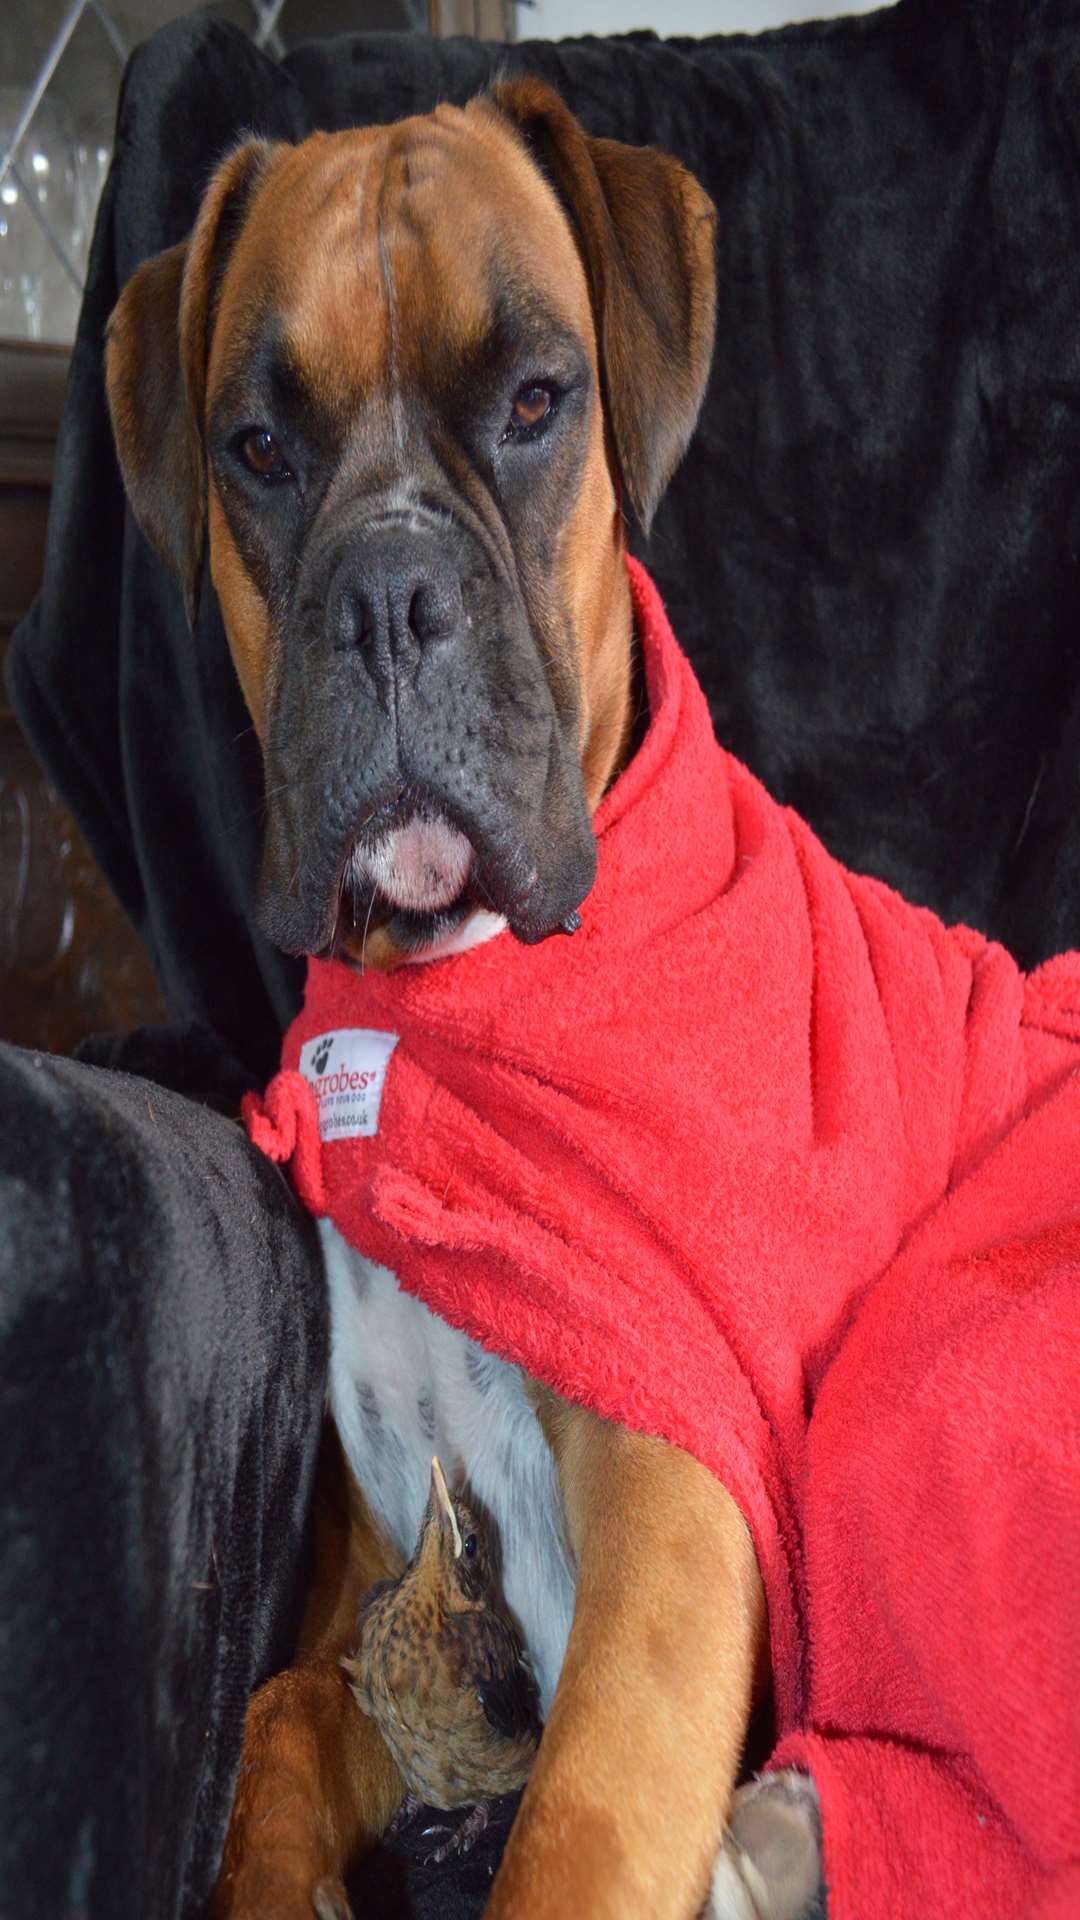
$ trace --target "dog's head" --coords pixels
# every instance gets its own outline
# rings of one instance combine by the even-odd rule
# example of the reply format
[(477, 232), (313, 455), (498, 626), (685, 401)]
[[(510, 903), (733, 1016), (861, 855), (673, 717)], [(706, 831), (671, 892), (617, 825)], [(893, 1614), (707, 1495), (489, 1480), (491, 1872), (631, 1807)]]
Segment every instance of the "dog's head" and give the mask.
[(469, 104), (382, 128), (315, 136), (296, 147), (248, 141), (218, 167), (189, 241), (144, 263), (127, 286), (109, 324), (106, 380), (120, 462), (137, 521), (174, 570), (193, 614), (206, 545), (231, 650), (264, 753), (267, 811), (259, 913), (269, 936), (290, 953), (345, 952), (384, 961), (429, 943), (478, 906), (496, 909), (520, 938), (535, 941), (562, 924), (589, 892), (596, 858), (589, 816), (624, 751), (630, 717), (629, 608), (623, 563), (623, 496), (646, 526), (694, 427), (708, 373), (714, 314), (713, 206), (695, 180), (669, 156), (586, 136), (559, 98), (537, 81), (508, 80)]

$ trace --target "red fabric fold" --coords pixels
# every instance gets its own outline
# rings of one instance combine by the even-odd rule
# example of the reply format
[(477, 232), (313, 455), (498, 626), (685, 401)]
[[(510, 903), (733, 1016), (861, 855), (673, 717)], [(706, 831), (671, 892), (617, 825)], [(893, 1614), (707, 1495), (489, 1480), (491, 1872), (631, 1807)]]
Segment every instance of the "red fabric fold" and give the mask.
[(253, 1144), (276, 1164), (288, 1164), (297, 1194), (308, 1211), (322, 1218), (329, 1209), (323, 1171), (317, 1100), (310, 1083), (297, 1071), (284, 1071), (275, 1076), (263, 1096), (248, 1092), (241, 1101), (241, 1115)]
[[(1054, 1314), (1005, 1322), (982, 1390), (944, 1371), (938, 1398), (916, 1390), (929, 1355), (895, 1328), (926, 1326), (933, 1354), (949, 1346), (961, 1259), (999, 1288), (998, 1240), (1038, 1252), (1080, 1212), (1080, 960), (1070, 955), (1025, 980), (1003, 949), (906, 904), (879, 882), (850, 875), (715, 742), (704, 700), (643, 569), (629, 566), (652, 721), (642, 748), (597, 813), (598, 873), (577, 934), (524, 949), (505, 932), (483, 948), (384, 976), (315, 961), (267, 1103), (276, 1150), (289, 1140), (283, 1085), (293, 1086), (302, 1049), (322, 1035), (365, 1029), (397, 1035), (371, 1137), (319, 1140), (297, 1113), (294, 1164), (307, 1201), (445, 1318), (570, 1398), (686, 1447), (723, 1478), (751, 1524), (767, 1590), (781, 1735), (874, 1742), (874, 1793), (908, 1824), (924, 1779), (959, 1766), (1010, 1833), (1021, 1868), (995, 1867), (980, 1913), (1012, 1917), (1049, 1865), (995, 1756), (1008, 1731), (979, 1713), (988, 1675), (949, 1692), (942, 1668), (1002, 1656), (1002, 1634), (969, 1634), (966, 1607), (993, 1607), (990, 1565), (958, 1554), (936, 1635), (920, 1627), (920, 1510), (933, 1522), (931, 1564), (940, 1576), (952, 1540), (987, 1538), (1030, 1500), (1031, 1524), (1015, 1536), (1024, 1555), (1042, 1538), (1048, 1564), (1075, 1572), (1079, 1482), (1075, 1449), (1052, 1501), (1041, 1456), (1024, 1449), (1031, 1421), (1061, 1422), (1062, 1401), (1016, 1394), (1010, 1344), (1067, 1355), (1077, 1337), (1080, 1252), (1059, 1247)], [(930, 1879), (864, 1870), (848, 1885), (832, 1851), (860, 1845), (858, 1824), (821, 1782), (838, 1920), (944, 1911)], [(909, 1445), (921, 1494), (909, 1529), (873, 1549), (880, 1445), (901, 1468)], [(962, 1885), (983, 1828), (951, 1812), (940, 1831)], [(1043, 1631), (1016, 1581), (1008, 1589), (1019, 1636)], [(858, 1416), (877, 1439), (848, 1473)], [(1045, 1708), (1028, 1664), (1020, 1661), (1032, 1714)], [(947, 1480), (935, 1467), (951, 1420)], [(997, 1477), (985, 1464), (989, 1432), (997, 1435)], [(955, 1312), (980, 1317), (969, 1290)], [(1052, 1671), (1058, 1699), (1066, 1655)]]

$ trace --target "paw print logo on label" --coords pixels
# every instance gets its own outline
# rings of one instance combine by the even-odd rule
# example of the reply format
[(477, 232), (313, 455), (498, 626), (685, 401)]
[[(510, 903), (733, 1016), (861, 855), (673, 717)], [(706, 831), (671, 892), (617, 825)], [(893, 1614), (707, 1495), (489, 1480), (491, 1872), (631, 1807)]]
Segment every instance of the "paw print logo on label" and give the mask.
[(337, 1140), (376, 1134), (387, 1068), (399, 1036), (385, 1031), (365, 1029), (339, 1029), (314, 1038), (300, 1047), (299, 1070), (314, 1090), (318, 1106), (320, 1139)]

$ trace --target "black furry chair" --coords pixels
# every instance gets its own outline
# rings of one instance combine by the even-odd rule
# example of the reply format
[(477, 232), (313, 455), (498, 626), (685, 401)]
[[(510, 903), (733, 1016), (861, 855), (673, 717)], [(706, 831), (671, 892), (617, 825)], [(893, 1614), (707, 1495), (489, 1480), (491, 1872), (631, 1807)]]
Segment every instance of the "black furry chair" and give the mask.
[[(103, 327), (121, 286), (142, 257), (185, 236), (215, 160), (243, 128), (283, 139), (466, 99), (507, 55), (497, 47), (392, 36), (313, 44), (275, 66), (220, 20), (197, 15), (137, 51), (126, 80), (63, 422), (44, 592), (11, 651), (11, 689), (23, 722), (152, 952), (176, 1028), (98, 1055), (143, 1077), (0, 1054), (0, 1685), (0, 1907), (25, 1919), (166, 1920), (203, 1911), (227, 1819), (247, 1691), (289, 1652), (323, 1386), (326, 1319), (307, 1227), (232, 1124), (153, 1081), (210, 1097), (269, 1075), (301, 978), (255, 931), (250, 898), (260, 824), (260, 770), (208, 581), (192, 636), (178, 594), (126, 515), (101, 384)], [(535, 43), (509, 55), (558, 86), (592, 132), (669, 148), (695, 170), (718, 203), (719, 327), (711, 390), (699, 433), (643, 551), (704, 682), (721, 737), (847, 861), (1006, 941), (1028, 965), (1080, 939), (1080, 660), (1076, 612), (1080, 530), (1080, 4), (1058, 0), (907, 0), (882, 14), (752, 39)], [(439, 1877), (384, 1858), (365, 1911), (449, 1915), (480, 1910), (491, 1849)]]

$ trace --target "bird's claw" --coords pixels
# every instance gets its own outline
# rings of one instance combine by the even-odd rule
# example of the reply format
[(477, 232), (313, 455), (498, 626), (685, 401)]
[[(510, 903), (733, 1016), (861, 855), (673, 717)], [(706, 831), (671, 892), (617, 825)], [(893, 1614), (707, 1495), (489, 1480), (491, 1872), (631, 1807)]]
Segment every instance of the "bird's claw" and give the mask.
[(434, 1824), (422, 1830), (423, 1840), (430, 1840), (442, 1835), (448, 1836), (425, 1856), (427, 1864), (438, 1865), (453, 1857), (460, 1857), (469, 1851), (488, 1824), (488, 1806), (483, 1801), (472, 1808), (467, 1817), (454, 1828), (441, 1824)]
[(414, 1793), (407, 1791), (386, 1831), (386, 1838), (394, 1838), (408, 1826), (421, 1809), (422, 1803)]

